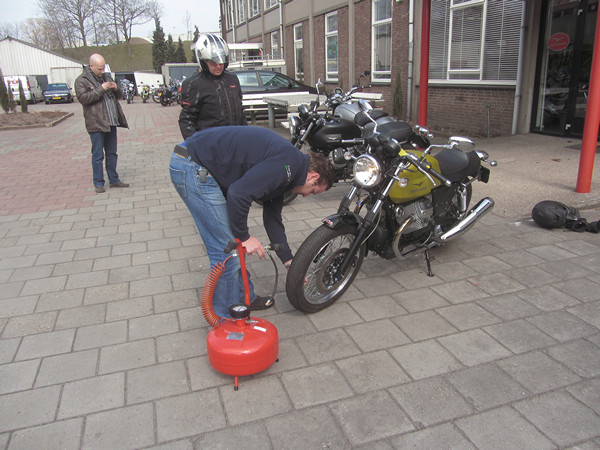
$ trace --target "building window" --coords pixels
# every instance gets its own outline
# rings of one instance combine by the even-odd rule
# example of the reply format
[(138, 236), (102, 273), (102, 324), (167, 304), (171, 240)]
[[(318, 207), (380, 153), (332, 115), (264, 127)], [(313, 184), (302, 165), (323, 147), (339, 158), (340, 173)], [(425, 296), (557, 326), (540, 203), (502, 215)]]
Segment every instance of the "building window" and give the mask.
[(237, 14), (237, 23), (240, 24), (246, 21), (246, 0), (238, 0), (237, 7), (238, 5)]
[(517, 74), (521, 24), (524, 13), (524, 0), (432, 0), (431, 13), (430, 66), (429, 77), (432, 82), (462, 83), (515, 84)]
[(258, 16), (260, 13), (260, 0), (249, 0), (249, 17), (252, 18)]
[(275, 59), (279, 59), (283, 56), (281, 56), (279, 41), (279, 32), (277, 31), (272, 33), (271, 34), (271, 46), (272, 58)]
[(270, 8), (274, 7), (278, 4), (278, 0), (265, 0), (265, 10), (269, 9)]
[(373, 0), (372, 5), (372, 65), (372, 80), (391, 82), (392, 33), (392, 0)]
[(226, 3), (226, 25), (227, 29), (231, 29), (234, 25), (233, 16), (234, 18), (234, 13), (232, 0), (227, 0)]
[(336, 12), (325, 15), (325, 30), (326, 74), (326, 81), (338, 81), (338, 14)]
[(302, 24), (298, 24), (293, 27), (294, 37), (294, 53), (295, 75), (295, 79), (303, 82), (304, 78), (303, 50), (303, 31)]

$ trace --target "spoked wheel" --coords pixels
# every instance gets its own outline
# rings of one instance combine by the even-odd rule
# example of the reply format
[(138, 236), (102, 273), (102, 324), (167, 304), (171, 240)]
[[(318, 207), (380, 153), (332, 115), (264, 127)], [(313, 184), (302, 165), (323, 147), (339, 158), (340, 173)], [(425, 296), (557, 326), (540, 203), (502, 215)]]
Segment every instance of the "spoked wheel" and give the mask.
[(291, 304), (298, 310), (309, 313), (313, 313), (325, 309), (337, 301), (353, 282), (362, 264), (365, 253), (365, 245), (361, 246), (354, 259), (344, 275), (337, 282), (334, 276), (347, 253), (355, 237), (356, 226), (348, 225), (335, 230), (323, 225), (313, 232), (300, 247), (293, 260), (286, 279), (286, 293)]

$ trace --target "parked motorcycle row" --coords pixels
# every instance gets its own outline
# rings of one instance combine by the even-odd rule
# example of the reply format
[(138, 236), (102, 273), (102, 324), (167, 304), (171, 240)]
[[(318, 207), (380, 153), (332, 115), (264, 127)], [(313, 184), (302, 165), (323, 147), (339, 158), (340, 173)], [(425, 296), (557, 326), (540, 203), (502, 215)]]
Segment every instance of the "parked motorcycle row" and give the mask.
[[(299, 149), (321, 153), (330, 159), (335, 169), (337, 182), (350, 180), (347, 192), (341, 200), (337, 212), (324, 218), (321, 225), (308, 236), (297, 251), (287, 274), (286, 291), (290, 303), (298, 310), (309, 313), (320, 311), (334, 304), (353, 283), (369, 251), (385, 259), (403, 259), (420, 254), (424, 255), (428, 275), (433, 277), (430, 250), (446, 243), (461, 235), (493, 208), (495, 202), (488, 196), (469, 209), (474, 181), (488, 182), (490, 170), (481, 164), (497, 165), (485, 152), (476, 150), (472, 140), (462, 137), (451, 137), (446, 145), (431, 145), (429, 130), (392, 118), (382, 111), (374, 110), (367, 101), (354, 99), (351, 95), (362, 90), (360, 79), (370, 73), (363, 72), (355, 86), (345, 93), (340, 90), (327, 94), (322, 106), (318, 97), (310, 106), (300, 105), (298, 115), (290, 117), (291, 142)], [(286, 198), (288, 204), (294, 198)]]
[[(181, 81), (177, 80), (171, 80), (169, 86), (161, 86), (156, 88), (143, 84), (140, 89), (139, 94), (143, 103), (147, 103), (149, 99), (164, 106), (170, 106), (174, 104), (181, 104)], [(135, 90), (135, 84), (126, 79), (120, 81), (123, 98), (129, 103), (134, 102)]]

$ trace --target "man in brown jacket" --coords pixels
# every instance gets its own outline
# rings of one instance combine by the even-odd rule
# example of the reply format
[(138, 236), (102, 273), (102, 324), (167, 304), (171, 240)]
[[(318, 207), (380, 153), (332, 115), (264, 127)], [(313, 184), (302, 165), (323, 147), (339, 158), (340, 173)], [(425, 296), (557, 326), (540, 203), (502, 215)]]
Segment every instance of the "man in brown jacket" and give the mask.
[(85, 67), (82, 74), (75, 80), (75, 90), (78, 101), (82, 104), (86, 128), (90, 136), (92, 146), (91, 150), (92, 158), (93, 182), (97, 193), (105, 193), (104, 182), (103, 160), (106, 153), (106, 170), (111, 188), (124, 188), (130, 185), (120, 181), (117, 171), (117, 127), (123, 127), (128, 128), (128, 124), (118, 100), (122, 95), (117, 85), (109, 74), (105, 74), (105, 59), (99, 54), (90, 55), (89, 67)]

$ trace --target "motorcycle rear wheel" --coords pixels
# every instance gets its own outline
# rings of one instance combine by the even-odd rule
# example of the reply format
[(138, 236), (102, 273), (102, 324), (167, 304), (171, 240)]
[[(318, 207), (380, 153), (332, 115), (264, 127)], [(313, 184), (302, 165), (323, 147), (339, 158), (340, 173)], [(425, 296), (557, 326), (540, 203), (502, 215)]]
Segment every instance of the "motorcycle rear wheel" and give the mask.
[(160, 103), (161, 95), (156, 93), (152, 95), (152, 98), (154, 102), (159, 103)]
[(343, 294), (353, 282), (363, 262), (365, 253), (365, 245), (360, 247), (353, 261), (340, 281), (334, 282), (332, 277), (343, 260), (355, 238), (356, 226), (349, 225), (334, 229), (322, 225), (310, 234), (298, 250), (289, 269), (286, 280), (286, 291), (288, 299), (295, 309), (308, 313), (312, 313), (320, 311), (334, 304)]

